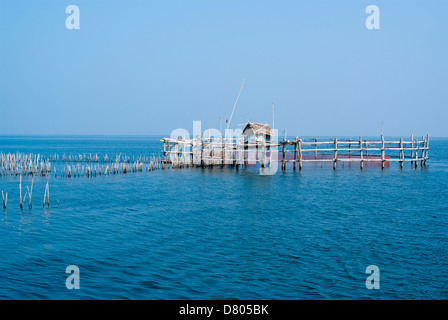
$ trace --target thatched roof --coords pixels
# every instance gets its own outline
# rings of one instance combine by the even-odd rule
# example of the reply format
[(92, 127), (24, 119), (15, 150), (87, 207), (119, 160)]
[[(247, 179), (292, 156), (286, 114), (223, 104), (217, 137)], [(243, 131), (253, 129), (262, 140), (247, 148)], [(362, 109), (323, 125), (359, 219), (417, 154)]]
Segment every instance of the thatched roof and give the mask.
[(256, 135), (260, 134), (267, 135), (271, 135), (271, 129), (269, 125), (267, 124), (254, 123), (248, 122), (243, 131), (243, 135), (247, 135), (248, 136), (252, 134), (256, 134)]

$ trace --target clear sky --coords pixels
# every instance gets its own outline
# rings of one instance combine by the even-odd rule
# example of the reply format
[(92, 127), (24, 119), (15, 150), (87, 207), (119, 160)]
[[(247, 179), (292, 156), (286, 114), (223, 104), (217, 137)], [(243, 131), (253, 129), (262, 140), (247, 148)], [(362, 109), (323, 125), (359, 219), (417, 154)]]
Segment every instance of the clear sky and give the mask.
[[(0, 134), (169, 134), (174, 128), (185, 128), (192, 132), (192, 120), (202, 120), (203, 129), (220, 127), (220, 117), (229, 118), (243, 78), (246, 82), (232, 121), (233, 128), (247, 121), (272, 122), (272, 103), (275, 103), (275, 126), (282, 132), (285, 127), (290, 135), (338, 136), (380, 135), (384, 120), (384, 134), (399, 136), (417, 135), (448, 136), (448, 1), (422, 1), (346, 0), (336, 1), (228, 0), (224, 1), (198, 0), (165, 1), (133, 0), (50, 0), (46, 1), (0, 0)], [(366, 7), (372, 3), (380, 8), (380, 30), (368, 30), (365, 25)], [(66, 29), (66, 7), (73, 4), (80, 8), (80, 30)]]

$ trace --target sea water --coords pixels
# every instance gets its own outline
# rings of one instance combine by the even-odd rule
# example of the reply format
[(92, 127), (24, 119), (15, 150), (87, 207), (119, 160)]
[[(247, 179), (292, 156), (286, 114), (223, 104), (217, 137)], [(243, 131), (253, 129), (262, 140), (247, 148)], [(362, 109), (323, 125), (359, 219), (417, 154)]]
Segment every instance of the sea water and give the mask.
[[(396, 162), (382, 170), (380, 166), (368, 165), (361, 171), (358, 164), (340, 163), (336, 169), (318, 164), (305, 164), (301, 171), (290, 168), (272, 175), (259, 175), (257, 168), (187, 168), (91, 177), (61, 177), (59, 172), (45, 177), (35, 176), (33, 180), (33, 209), (19, 207), (19, 177), (14, 175), (0, 176), (0, 189), (8, 193), (8, 210), (0, 210), (0, 299), (448, 299), (448, 139), (431, 138), (428, 166), (415, 168), (407, 162), (402, 170)], [(118, 137), (112, 136), (0, 136), (0, 151), (4, 153), (30, 153), (51, 156), (55, 154), (107, 154), (110, 158), (120, 154), (130, 157), (159, 155), (162, 148), (159, 136)], [(371, 265), (378, 266), (380, 289), (368, 289), (366, 268)], [(79, 267), (79, 289), (68, 289), (66, 268), (73, 265)], [(42, 206), (47, 181), (50, 189), (50, 208)], [(31, 185), (31, 176), (22, 177), (22, 195)]]

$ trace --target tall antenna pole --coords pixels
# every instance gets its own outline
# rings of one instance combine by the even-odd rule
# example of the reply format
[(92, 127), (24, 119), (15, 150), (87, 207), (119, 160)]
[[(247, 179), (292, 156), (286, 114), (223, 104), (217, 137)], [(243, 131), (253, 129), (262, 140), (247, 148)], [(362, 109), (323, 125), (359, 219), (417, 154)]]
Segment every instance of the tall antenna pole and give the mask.
[(236, 106), (242, 90), (245, 82), (245, 78), (244, 77), (238, 94), (238, 95), (233, 108), (230, 118), (227, 125), (227, 129), (229, 129), (230, 123)]

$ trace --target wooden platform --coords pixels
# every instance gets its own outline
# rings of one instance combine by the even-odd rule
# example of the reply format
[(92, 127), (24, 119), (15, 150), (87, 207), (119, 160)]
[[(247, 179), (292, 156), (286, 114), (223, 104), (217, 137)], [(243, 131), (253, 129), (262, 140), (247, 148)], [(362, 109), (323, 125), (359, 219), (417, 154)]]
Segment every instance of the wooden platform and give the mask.
[(202, 167), (219, 165), (244, 166), (259, 164), (263, 167), (271, 166), (277, 162), (281, 162), (282, 169), (286, 170), (286, 163), (292, 163), (292, 169), (302, 169), (303, 164), (307, 162), (331, 162), (335, 170), (339, 162), (352, 162), (359, 163), (361, 170), (365, 163), (378, 163), (383, 169), (391, 162), (399, 162), (401, 168), (405, 162), (410, 162), (417, 166), (419, 162), (421, 166), (425, 166), (428, 158), (429, 144), (429, 135), (420, 140), (414, 139), (412, 135), (410, 140), (385, 140), (383, 136), (376, 140), (350, 139), (301, 139), (297, 137), (293, 140), (284, 139), (278, 142), (261, 140), (253, 141), (247, 141), (243, 137), (221, 138), (205, 138), (185, 139), (180, 137), (176, 139), (170, 138), (162, 138), (163, 148), (162, 168), (171, 167), (198, 166)]

